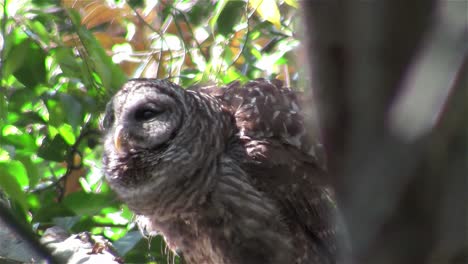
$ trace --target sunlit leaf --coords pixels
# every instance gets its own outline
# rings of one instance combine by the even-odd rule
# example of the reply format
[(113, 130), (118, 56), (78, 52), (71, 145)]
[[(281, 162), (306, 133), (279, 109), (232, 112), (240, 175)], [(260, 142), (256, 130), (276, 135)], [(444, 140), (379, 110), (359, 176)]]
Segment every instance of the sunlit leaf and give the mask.
[(18, 165), (10, 165), (10, 163), (0, 163), (0, 187), (4, 192), (8, 194), (10, 198), (16, 200), (21, 206), (24, 211), (28, 210), (28, 206), (26, 196), (22, 189), (20, 181), (21, 181), (23, 177), (17, 177), (16, 173), (20, 170)]
[(3, 169), (6, 169), (10, 174), (14, 176), (21, 188), (24, 188), (29, 186), (29, 181), (26, 170), (24, 166), (21, 162), (14, 160), (10, 161), (10, 162), (2, 164)]
[(285, 3), (293, 7), (298, 8), (298, 5), (297, 0), (284, 0)]
[(261, 18), (270, 22), (278, 29), (280, 29), (281, 25), (280, 21), (281, 19), (279, 9), (277, 5), (276, 0), (249, 0), (248, 2), (251, 8), (255, 9), (258, 14)]
[(37, 146), (36, 146), (34, 138), (30, 135), (17, 128), (11, 125), (7, 125), (3, 127), (1, 138), (4, 144), (10, 144), (16, 147), (16, 149), (25, 152), (33, 153), (37, 150)]
[(35, 187), (38, 182), (39, 182), (40, 178), (38, 167), (38, 165), (32, 162), (31, 158), (28, 156), (18, 156), (17, 159), (21, 162), (24, 167), (26, 171), (29, 182), (29, 187), (31, 188)]
[(76, 139), (75, 136), (72, 126), (71, 126), (68, 124), (64, 124), (58, 128), (60, 134), (69, 145), (73, 145), (74, 144)]
[(29, 26), (34, 33), (38, 35), (43, 42), (47, 43), (51, 40), (50, 39), (51, 34), (50, 33), (42, 23), (36, 19), (37, 20), (30, 21)]

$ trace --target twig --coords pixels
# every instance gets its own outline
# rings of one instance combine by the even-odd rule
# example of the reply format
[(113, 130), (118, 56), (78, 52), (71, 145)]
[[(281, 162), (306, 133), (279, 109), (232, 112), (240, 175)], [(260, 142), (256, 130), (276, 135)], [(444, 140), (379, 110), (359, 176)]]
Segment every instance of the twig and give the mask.
[(164, 37), (163, 32), (166, 30), (162, 31), (158, 30), (148, 23), (146, 21), (133, 6), (130, 6), (130, 7), (134, 12), (139, 21), (149, 28), (154, 32), (158, 34), (161, 40), (161, 51), (160, 60), (158, 64), (157, 74), (159, 74), (159, 65), (161, 62), (163, 48), (162, 46), (164, 42), (167, 45), (170, 59), (171, 61), (173, 60), (173, 56), (172, 51), (170, 47), (166, 41)]
[[(180, 10), (176, 8), (172, 7), (175, 10), (181, 15), (184, 20), (184, 21), (188, 28), (189, 32), (191, 35), (197, 47), (200, 51), (200, 53), (207, 62), (209, 59), (203, 52), (201, 45), (196, 38), (193, 30), (188, 20), (186, 13), (185, 13)], [(177, 28), (180, 33), (181, 37), (182, 35), (181, 31), (178, 24), (175, 19), (174, 21), (175, 23)], [(189, 52), (189, 56), (191, 57), (191, 55)]]

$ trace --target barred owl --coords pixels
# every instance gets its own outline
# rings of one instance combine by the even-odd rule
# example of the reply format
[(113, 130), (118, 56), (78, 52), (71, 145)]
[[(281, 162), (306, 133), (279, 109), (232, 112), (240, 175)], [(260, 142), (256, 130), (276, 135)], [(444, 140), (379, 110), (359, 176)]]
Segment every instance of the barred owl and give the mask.
[(337, 230), (334, 218), (337, 210), (327, 183), (326, 174), (313, 156), (314, 146), (304, 126), (297, 94), (291, 90), (282, 87), (281, 82), (261, 79), (250, 81), (242, 87), (237, 81), (222, 88), (203, 88), (188, 90), (168, 81), (152, 79), (134, 79), (127, 82), (108, 104), (103, 122), (105, 136), (103, 164), (105, 176), (111, 187), (126, 204), (147, 223), (147, 228), (162, 234), (170, 247), (181, 252), (187, 263), (232, 264), (261, 263), (279, 264), (292, 263), (336, 263)]

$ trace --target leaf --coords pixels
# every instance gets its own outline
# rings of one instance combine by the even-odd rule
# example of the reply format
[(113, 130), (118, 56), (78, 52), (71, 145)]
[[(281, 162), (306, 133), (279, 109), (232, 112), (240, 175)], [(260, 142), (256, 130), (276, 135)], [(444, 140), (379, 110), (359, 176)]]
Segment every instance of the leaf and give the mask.
[(27, 173), (27, 176), (29, 180), (29, 188), (31, 188), (35, 187), (38, 182), (40, 178), (40, 177), (37, 165), (32, 162), (30, 157), (22, 156), (18, 156), (17, 158), (23, 165)]
[[(193, 26), (191, 27), (196, 27), (200, 25), (201, 23), (205, 23), (207, 17), (211, 17), (209, 21), (209, 25), (212, 26), (211, 23), (212, 18), (213, 19), (217, 19), (213, 16), (220, 13), (214, 13), (212, 3), (208, 0), (198, 0), (194, 5), (190, 11), (191, 12), (186, 12), (182, 15), (186, 15), (188, 19), (188, 22)], [(223, 1), (218, 1), (216, 4), (215, 10), (220, 2), (226, 2), (226, 0), (221, 0)]]
[(78, 77), (80, 76), (81, 68), (76, 57), (73, 54), (72, 50), (73, 49), (60, 47), (53, 50), (55, 53), (55, 57), (61, 69), (66, 76), (73, 77)]
[(60, 217), (73, 216), (74, 216), (74, 213), (70, 209), (63, 205), (63, 204), (52, 201), (42, 205), (39, 209), (33, 216), (32, 222), (34, 223), (37, 222), (41, 223), (46, 222), (52, 222), (54, 218)]
[(0, 163), (0, 187), (5, 193), (9, 195), (10, 198), (18, 202), (24, 212), (28, 211), (28, 205), (27, 201), (26, 196), (21, 187), (21, 183), (20, 182), (22, 177), (17, 177), (16, 173), (18, 169), (18, 166), (12, 166), (8, 163)]
[(76, 215), (95, 215), (99, 213), (103, 208), (110, 207), (119, 205), (117, 201), (111, 193), (106, 194), (98, 193), (100, 194), (92, 193), (86, 193), (82, 191), (78, 192), (72, 193), (66, 196), (62, 202), (65, 205), (76, 213)]
[(76, 139), (73, 129), (69, 124), (64, 124), (58, 128), (59, 133), (61, 134), (64, 139), (69, 145), (73, 145), (75, 143)]
[(38, 35), (43, 42), (48, 43), (49, 43), (51, 35), (50, 33), (42, 23), (36, 18), (35, 20), (30, 21), (30, 23), (28, 23), (28, 25), (33, 32)]
[(284, 2), (290, 6), (295, 7), (293, 8), (298, 8), (298, 5), (297, 0), (284, 0)]
[(103, 85), (108, 91), (113, 92), (120, 88), (127, 78), (125, 74), (118, 66), (114, 64), (112, 60), (96, 39), (91, 32), (81, 25), (79, 14), (74, 10), (69, 10), (69, 14), (73, 24), (74, 24), (76, 31), (87, 53), (85, 60), (87, 60), (87, 65), (92, 67), (92, 68), (97, 74)]
[(256, 10), (256, 11), (261, 18), (270, 22), (278, 29), (282, 28), (281, 27), (280, 18), (281, 20), (279, 9), (275, 0), (250, 0), (249, 3), (250, 7)]
[(225, 6), (222, 11), (219, 15), (216, 25), (217, 30), (221, 35), (227, 36), (233, 33), (235, 25), (237, 25), (242, 17), (242, 13), (244, 12), (245, 8), (245, 3), (241, 1), (229, 1)]
[(20, 150), (26, 153), (34, 153), (37, 149), (37, 147), (34, 139), (31, 135), (24, 133), (20, 130), (14, 126), (10, 125), (6, 125), (5, 127), (4, 125), (2, 132), (2, 136), (0, 137), (4, 143), (12, 145), (18, 150)]
[(2, 125), (6, 118), (8, 113), (8, 105), (5, 96), (2, 94), (0, 94), (0, 126)]
[(53, 220), (54, 225), (56, 225), (65, 229), (66, 230), (70, 230), (80, 221), (81, 217), (79, 216), (65, 216), (63, 217), (54, 217)]
[(219, 17), (224, 8), (229, 1), (230, 0), (219, 0), (216, 5), (214, 12), (213, 10), (213, 15), (209, 22), (212, 32), (214, 32), (215, 26), (217, 24), (218, 20)]
[(52, 141), (48, 138), (45, 138), (42, 143), (37, 153), (38, 156), (47, 160), (55, 161), (60, 162), (65, 160), (65, 156), (69, 146), (60, 134), (57, 134)]
[(3, 164), (4, 169), (7, 169), (10, 174), (15, 176), (16, 180), (20, 185), (21, 189), (29, 186), (29, 181), (28, 177), (27, 172), (24, 165), (20, 162), (15, 160), (12, 160), (7, 163)]
[(19, 127), (23, 127), (27, 126), (31, 124), (47, 124), (47, 123), (42, 116), (40, 116), (37, 112), (27, 111), (28, 112), (21, 113), (21, 118), (15, 122), (14, 121), (14, 125)]
[(121, 256), (123, 256), (128, 252), (134, 248), (143, 237), (142, 236), (140, 231), (129, 231), (125, 236), (118, 240), (113, 243), (114, 248), (116, 249), (118, 254)]
[(11, 95), (7, 99), (8, 103), (8, 107), (10, 111), (15, 111), (20, 112), (24, 104), (31, 102), (31, 98), (34, 98), (34, 93), (32, 89), (24, 88), (20, 88), (12, 91)]
[[(28, 46), (28, 42), (27, 44), (25, 40), (20, 44), (15, 44), (11, 46), (10, 50), (7, 54), (4, 66), (3, 72), (6, 76), (12, 74), (18, 70), (24, 63), (27, 54)], [(14, 36), (11, 36), (6, 39), (9, 40)]]
[(46, 55), (44, 51), (36, 44), (31, 40), (28, 39), (22, 42), (18, 47), (14, 48), (8, 56), (9, 60), (18, 60), (17, 63), (16, 68), (13, 72), (13, 74), (17, 79), (19, 81), (28, 87), (34, 87), (41, 83), (46, 83), (46, 72), (45, 63)]
[(81, 124), (82, 119), (83, 115), (83, 111), (81, 103), (74, 97), (71, 95), (65, 93), (61, 93), (60, 95), (60, 99), (63, 109), (69, 109), (65, 113), (68, 122), (71, 126), (75, 128)]
[(60, 98), (57, 98), (54, 94), (53, 97), (47, 98), (46, 102), (46, 106), (49, 113), (49, 122), (48, 124), (53, 126), (58, 128), (61, 124), (65, 123), (65, 119), (66, 111), (63, 107), (63, 104), (62, 104), (56, 100)]

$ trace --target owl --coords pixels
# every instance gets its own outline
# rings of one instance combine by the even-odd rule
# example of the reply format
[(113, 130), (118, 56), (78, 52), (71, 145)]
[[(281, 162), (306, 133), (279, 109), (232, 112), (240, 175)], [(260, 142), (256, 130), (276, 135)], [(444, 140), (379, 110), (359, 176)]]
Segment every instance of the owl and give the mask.
[(102, 124), (104, 139), (103, 169), (107, 182), (117, 194), (138, 216), (148, 230), (162, 234), (170, 248), (182, 253), (184, 260), (188, 263), (226, 264), (267, 263), (274, 264), (297, 263), (336, 263), (340, 230), (335, 220), (338, 210), (328, 183), (326, 172), (316, 158), (314, 141), (305, 127), (297, 92), (283, 87), (281, 81), (258, 79), (242, 85), (236, 81), (224, 87), (209, 87), (186, 89), (166, 80), (150, 79), (132, 79), (127, 82), (108, 103)]

